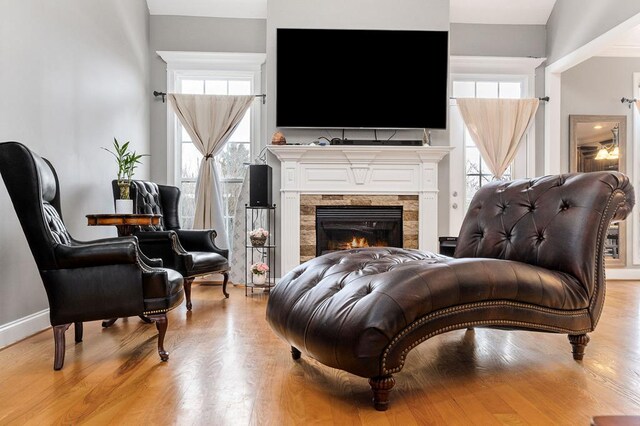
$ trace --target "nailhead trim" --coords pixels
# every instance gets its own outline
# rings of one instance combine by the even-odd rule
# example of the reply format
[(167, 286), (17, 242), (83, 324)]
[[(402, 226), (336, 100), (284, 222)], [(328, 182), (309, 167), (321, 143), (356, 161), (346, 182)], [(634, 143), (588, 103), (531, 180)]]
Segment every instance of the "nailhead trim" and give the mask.
[(154, 314), (161, 313), (165, 313), (169, 311), (169, 309), (163, 309), (159, 310), (147, 311), (143, 312), (143, 315)]
[[(595, 256), (599, 257), (600, 268), (597, 267), (598, 259), (596, 259), (595, 277), (594, 295), (598, 294), (599, 285), (598, 272), (600, 269), (602, 272), (602, 284), (604, 288), (603, 292), (606, 288), (606, 273), (604, 257), (601, 252)], [(626, 194), (621, 189), (616, 189), (609, 198), (606, 206), (604, 212), (607, 212), (616, 193), (622, 193), (623, 199), (618, 205), (614, 211), (612, 217), (613, 217), (620, 206), (626, 204), (627, 202)], [(600, 246), (603, 234), (604, 222), (600, 221), (596, 247)], [(602, 310), (602, 306), (604, 303), (604, 296), (600, 300), (600, 306), (599, 313), (597, 318), (592, 318), (593, 327), (594, 329), (599, 321)], [(594, 297), (591, 301), (589, 306), (590, 310), (593, 309), (596, 298)]]
[(383, 352), (381, 370), (383, 375), (390, 374), (400, 371), (403, 368), (406, 354), (419, 344), (436, 335), (459, 328), (465, 328), (480, 325), (512, 325), (524, 328), (530, 328), (561, 333), (565, 333), (580, 334), (592, 331), (592, 329), (574, 330), (551, 326), (547, 326), (538, 324), (521, 321), (505, 320), (483, 320), (466, 322), (454, 324), (434, 331), (414, 342), (400, 354), (400, 366), (390, 369), (387, 368), (387, 358), (389, 353), (398, 342), (407, 334), (426, 323), (434, 319), (456, 313), (475, 310), (486, 307), (505, 306), (517, 307), (554, 314), (561, 316), (577, 317), (590, 315), (585, 309), (580, 312), (574, 311), (558, 311), (547, 308), (508, 301), (500, 301), (496, 302), (477, 302), (462, 306), (457, 306), (449, 308), (430, 314), (415, 321), (396, 335)]

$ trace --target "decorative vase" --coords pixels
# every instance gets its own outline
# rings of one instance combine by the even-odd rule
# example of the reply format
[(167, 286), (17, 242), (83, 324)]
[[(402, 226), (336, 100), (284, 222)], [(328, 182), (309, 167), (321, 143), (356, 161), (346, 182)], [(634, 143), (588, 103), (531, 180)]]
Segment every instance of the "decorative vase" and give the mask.
[(257, 236), (250, 236), (250, 238), (252, 246), (256, 247), (260, 247), (264, 246), (267, 238), (266, 236), (259, 237)]
[(266, 280), (266, 274), (258, 274), (252, 273), (252, 280), (253, 284), (261, 285), (265, 284)]
[(129, 199), (118, 199), (116, 200), (115, 201), (115, 213), (118, 214), (133, 214), (133, 200)]
[(120, 193), (120, 199), (127, 200), (130, 198), (130, 185), (129, 181), (118, 181), (118, 185)]

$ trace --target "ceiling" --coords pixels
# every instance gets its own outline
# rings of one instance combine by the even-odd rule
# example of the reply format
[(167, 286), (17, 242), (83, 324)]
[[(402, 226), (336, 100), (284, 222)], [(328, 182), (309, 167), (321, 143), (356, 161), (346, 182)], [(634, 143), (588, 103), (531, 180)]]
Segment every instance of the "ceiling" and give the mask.
[[(450, 0), (450, 14), (451, 22), (458, 23), (501, 24), (532, 24), (545, 25), (552, 10), (556, 0)], [(151, 15), (171, 15), (232, 18), (267, 18), (267, 0), (147, 0), (148, 7)]]

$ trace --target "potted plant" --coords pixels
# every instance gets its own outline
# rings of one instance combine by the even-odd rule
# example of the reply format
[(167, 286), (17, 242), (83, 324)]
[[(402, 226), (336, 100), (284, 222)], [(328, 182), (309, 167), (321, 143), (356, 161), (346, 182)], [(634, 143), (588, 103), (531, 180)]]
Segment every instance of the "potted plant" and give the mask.
[(265, 246), (264, 245), (269, 234), (269, 232), (261, 227), (260, 227), (249, 232), (249, 236), (252, 244), (252, 246), (257, 247)]
[(129, 150), (130, 141), (125, 142), (124, 144), (120, 145), (116, 138), (114, 138), (113, 151), (107, 148), (102, 148), (114, 156), (118, 165), (117, 182), (120, 193), (120, 198), (116, 200), (116, 213), (133, 214), (133, 200), (130, 199), (130, 183), (138, 164), (141, 164), (140, 159), (147, 154), (138, 154), (134, 151)]
[(268, 272), (270, 268), (266, 263), (262, 262), (258, 262), (251, 265), (252, 279), (253, 284), (257, 284), (260, 285), (265, 284), (266, 280), (266, 272)]

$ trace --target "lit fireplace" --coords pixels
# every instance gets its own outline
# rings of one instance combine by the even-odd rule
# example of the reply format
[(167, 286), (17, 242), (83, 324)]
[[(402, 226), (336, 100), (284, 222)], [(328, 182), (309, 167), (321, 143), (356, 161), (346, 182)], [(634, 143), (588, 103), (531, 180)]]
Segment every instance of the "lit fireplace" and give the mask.
[(402, 224), (403, 210), (402, 206), (316, 206), (316, 256), (332, 251), (356, 248), (389, 246), (396, 247), (402, 247)]

